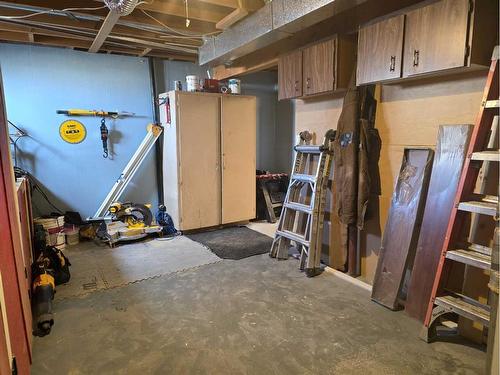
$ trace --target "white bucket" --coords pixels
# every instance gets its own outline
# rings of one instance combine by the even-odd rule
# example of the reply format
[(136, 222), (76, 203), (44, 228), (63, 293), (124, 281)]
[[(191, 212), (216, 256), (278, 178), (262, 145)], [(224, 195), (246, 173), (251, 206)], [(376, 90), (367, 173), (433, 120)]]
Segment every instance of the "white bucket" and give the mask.
[(241, 94), (241, 80), (239, 79), (229, 79), (228, 83), (228, 87), (232, 94)]
[(198, 76), (194, 75), (189, 75), (187, 76), (186, 77), (186, 91), (191, 92), (201, 91), (200, 90), (200, 80)]
[(41, 225), (44, 227), (46, 234), (46, 241), (48, 246), (54, 246), (60, 250), (64, 250), (65, 246), (64, 218), (64, 216), (58, 216), (60, 217), (46, 218), (35, 218), (33, 223)]
[(69, 245), (77, 245), (79, 242), (79, 227), (73, 225), (73, 226), (65, 228), (66, 242)]

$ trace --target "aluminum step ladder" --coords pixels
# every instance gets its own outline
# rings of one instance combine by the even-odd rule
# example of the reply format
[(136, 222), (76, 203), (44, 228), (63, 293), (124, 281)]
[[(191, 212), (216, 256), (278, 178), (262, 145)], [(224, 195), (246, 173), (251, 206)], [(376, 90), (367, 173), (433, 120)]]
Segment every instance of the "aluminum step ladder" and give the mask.
[(489, 163), (495, 163), (496, 169), (500, 160), (500, 153), (498, 149), (492, 149), (493, 141), (497, 136), (499, 103), (499, 82), (498, 61), (499, 51), (497, 46), (494, 51), (479, 113), (472, 134), (466, 159), (464, 164), (455, 199), (455, 205), (451, 213), (444, 243), (441, 252), (441, 256), (436, 273), (422, 333), (421, 338), (428, 342), (433, 340), (437, 335), (437, 328), (444, 315), (454, 314), (482, 324), (487, 327), (490, 319), (490, 306), (483, 304), (478, 301), (463, 294), (446, 288), (449, 277), (453, 276), (451, 269), (454, 262), (465, 264), (465, 267), (474, 267), (482, 269), (491, 269), (492, 252), (499, 252), (498, 248), (490, 248), (469, 242), (471, 235), (467, 241), (463, 241), (463, 237), (467, 232), (465, 225), (467, 221), (467, 215), (472, 215), (472, 233), (477, 225), (474, 215), (484, 215), (489, 216), (498, 221), (499, 207), (498, 196), (484, 195), (481, 186), (479, 194), (474, 192), (479, 174), (480, 166), (485, 170), (489, 170)]
[(110, 205), (118, 200), (130, 181), (141, 165), (161, 134), (163, 130), (161, 126), (149, 124), (147, 128), (147, 132), (143, 140), (134, 154), (129, 161), (120, 175), (104, 200), (93, 216), (86, 220), (100, 220), (109, 214), (108, 212)]
[(300, 270), (305, 271), (308, 277), (316, 276), (321, 272), (320, 261), (325, 198), (325, 194), (331, 167), (333, 152), (333, 143), (336, 131), (328, 130), (321, 145), (310, 145), (312, 137), (310, 133), (306, 131), (300, 133), (298, 137), (299, 143), (293, 148), (296, 152), (288, 189), (285, 198), (277, 229), (269, 255), (273, 258), (282, 259), (288, 259), (288, 252), (292, 242), (295, 243), (300, 253)]

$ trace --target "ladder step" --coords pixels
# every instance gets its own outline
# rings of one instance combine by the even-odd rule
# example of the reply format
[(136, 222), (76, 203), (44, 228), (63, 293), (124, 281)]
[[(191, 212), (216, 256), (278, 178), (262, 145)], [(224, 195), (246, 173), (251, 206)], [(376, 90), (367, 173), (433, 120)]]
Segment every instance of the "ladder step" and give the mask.
[(487, 255), (491, 257), (492, 251), (492, 249), (486, 246), (481, 245), (472, 243), (468, 245), (468, 249), (472, 251), (473, 251)]
[(449, 309), (453, 312), (468, 319), (478, 322), (486, 326), (490, 325), (489, 324), (489, 315), (490, 317), (489, 307), (480, 303), (476, 301), (472, 302), (471, 299), (461, 295), (455, 294), (457, 295), (450, 295), (438, 297), (435, 300), (435, 304)]
[(320, 154), (322, 152), (323, 148), (323, 146), (321, 145), (317, 146), (313, 145), (298, 145), (294, 147), (295, 151), (302, 153), (316, 154)]
[(459, 210), (464, 211), (486, 215), (493, 216), (497, 216), (497, 203), (489, 202), (471, 201), (466, 202), (460, 202), (458, 208)]
[(311, 207), (306, 205), (292, 202), (288, 202), (284, 204), (284, 207), (289, 208), (293, 210), (302, 212), (310, 214), (312, 213), (312, 211)]
[(315, 183), (316, 181), (316, 176), (312, 175), (302, 174), (292, 174), (291, 177), (292, 181), (293, 180), (304, 182), (308, 182)]
[(289, 231), (283, 230), (276, 230), (276, 235), (286, 238), (299, 243), (308, 247), (309, 247), (309, 241), (308, 241), (303, 237), (295, 233)]
[(471, 160), (493, 161), (500, 162), (500, 151), (498, 150), (487, 150), (489, 151), (474, 152), (471, 157)]
[(489, 100), (485, 103), (484, 107), (490, 109), (495, 108), (499, 108), (500, 104), (499, 103), (500, 101), (498, 100)]
[(483, 269), (489, 269), (491, 266), (491, 256), (487, 255), (475, 251), (460, 249), (455, 250), (450, 250), (446, 252), (446, 258), (449, 259)]

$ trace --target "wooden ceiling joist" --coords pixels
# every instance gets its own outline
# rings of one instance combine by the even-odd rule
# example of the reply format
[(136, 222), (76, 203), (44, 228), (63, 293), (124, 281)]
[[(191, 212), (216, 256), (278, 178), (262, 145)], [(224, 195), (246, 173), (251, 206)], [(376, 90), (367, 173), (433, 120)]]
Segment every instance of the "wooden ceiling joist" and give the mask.
[(216, 28), (220, 30), (224, 30), (228, 28), (235, 23), (242, 19), (248, 15), (248, 11), (246, 9), (242, 8), (237, 8), (221, 20), (216, 24)]
[[(0, 2), (0, 16), (24, 17), (13, 19), (0, 18), (0, 40), (6, 41), (57, 46), (87, 50), (91, 52), (102, 52), (128, 54), (142, 57), (148, 56), (189, 61), (197, 61), (198, 48), (203, 44), (203, 35), (217, 32), (217, 26), (225, 29), (251, 12), (263, 6), (264, 0), (188, 0), (190, 25), (186, 28), (186, 0), (149, 0), (139, 5), (130, 15), (119, 17), (108, 9), (102, 0), (8, 0)], [(61, 11), (67, 8), (80, 8), (75, 10)], [(37, 12), (46, 12), (41, 14), (33, 14)]]
[(141, 57), (145, 56), (152, 51), (152, 48), (146, 48), (137, 56)]

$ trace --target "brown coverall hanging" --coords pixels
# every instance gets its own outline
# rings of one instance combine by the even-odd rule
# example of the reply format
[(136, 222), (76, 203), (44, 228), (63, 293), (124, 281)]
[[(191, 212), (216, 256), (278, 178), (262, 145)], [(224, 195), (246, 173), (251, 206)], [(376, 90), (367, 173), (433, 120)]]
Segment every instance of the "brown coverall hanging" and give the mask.
[(338, 122), (336, 139), (334, 145), (334, 166), (333, 209), (342, 224), (347, 225), (356, 224), (359, 229), (363, 229), (367, 205), (371, 196), (380, 194), (380, 179), (378, 165), (380, 155), (381, 141), (377, 130), (374, 126), (375, 119), (376, 101), (373, 95), (375, 86), (368, 86), (356, 87), (354, 74), (345, 97), (341, 115)]

